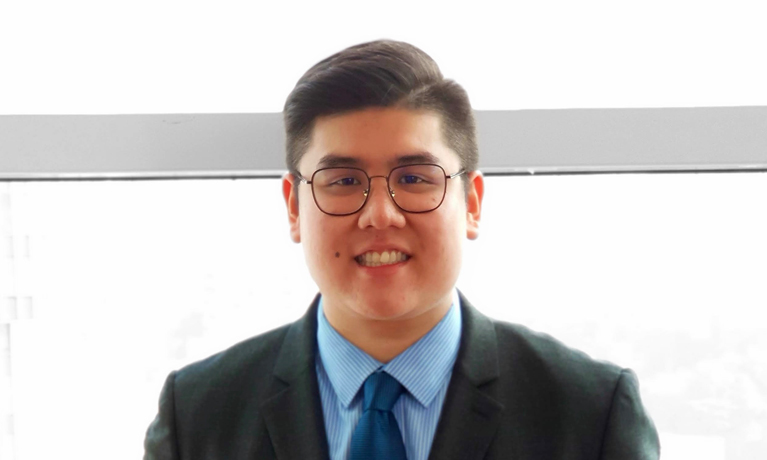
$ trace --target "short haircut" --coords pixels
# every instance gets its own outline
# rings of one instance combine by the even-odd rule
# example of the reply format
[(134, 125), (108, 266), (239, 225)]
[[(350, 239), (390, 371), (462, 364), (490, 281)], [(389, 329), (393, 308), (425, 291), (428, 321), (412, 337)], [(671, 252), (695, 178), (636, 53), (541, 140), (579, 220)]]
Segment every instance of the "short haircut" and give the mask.
[[(436, 62), (422, 50), (407, 43), (388, 40), (379, 40), (349, 47), (317, 63), (302, 76), (286, 100), (283, 112), (286, 135), (286, 161), (289, 172), (298, 176), (298, 165), (309, 146), (315, 120), (319, 117), (344, 113), (374, 107), (396, 107), (417, 110), (430, 110), (440, 115), (445, 144), (458, 154), (462, 170), (471, 171), (477, 169), (478, 157), (475, 120), (466, 91), (454, 81), (444, 78)], [(467, 191), (469, 181), (464, 181)]]

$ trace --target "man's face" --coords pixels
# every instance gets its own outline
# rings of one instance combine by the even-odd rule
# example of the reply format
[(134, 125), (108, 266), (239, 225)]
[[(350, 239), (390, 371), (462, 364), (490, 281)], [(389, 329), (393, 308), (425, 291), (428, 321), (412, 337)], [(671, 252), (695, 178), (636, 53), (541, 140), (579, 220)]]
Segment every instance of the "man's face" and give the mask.
[[(391, 321), (406, 321), (426, 314), (442, 316), (451, 303), (452, 290), (459, 274), (464, 238), (476, 238), (483, 188), (481, 175), (476, 172), (463, 176), (471, 185), (467, 201), (461, 178), (448, 179), (444, 201), (436, 210), (421, 214), (406, 213), (397, 207), (388, 193), (385, 179), (373, 178), (367, 203), (359, 212), (346, 216), (331, 216), (320, 211), (313, 199), (310, 185), (299, 184), (297, 196), (293, 192), (293, 178), (288, 173), (283, 181), (283, 191), (288, 208), (292, 240), (303, 243), (307, 265), (322, 294), (326, 314), (333, 324), (342, 321), (348, 325), (360, 320)], [(407, 157), (422, 156), (439, 165), (450, 175), (460, 171), (459, 157), (443, 141), (440, 116), (432, 112), (393, 108), (371, 108), (349, 113), (318, 118), (315, 123), (310, 145), (299, 165), (299, 172), (308, 179), (330, 159), (365, 170), (369, 176), (386, 176)], [(374, 268), (359, 263), (359, 256), (375, 252), (381, 254), (385, 251), (405, 254), (407, 260)]]

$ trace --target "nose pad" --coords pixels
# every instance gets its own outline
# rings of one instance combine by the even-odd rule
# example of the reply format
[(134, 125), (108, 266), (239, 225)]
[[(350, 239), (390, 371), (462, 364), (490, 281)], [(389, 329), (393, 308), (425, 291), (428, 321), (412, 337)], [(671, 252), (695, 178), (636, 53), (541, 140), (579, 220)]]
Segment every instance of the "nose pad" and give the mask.
[[(372, 187), (372, 184), (369, 189), (364, 191), (363, 193), (365, 197), (369, 197), (368, 196)], [(393, 198), (395, 197), (395, 193), (394, 190), (390, 189), (389, 190), (389, 195)]]
[(376, 178), (380, 178), (384, 179), (385, 183), (385, 185), (391, 198), (393, 199), (395, 195), (395, 193), (389, 186), (388, 182), (388, 178), (384, 176), (372, 176), (369, 180), (369, 185), (368, 189), (363, 192), (365, 197), (368, 198), (369, 195), (372, 189), (373, 179)]

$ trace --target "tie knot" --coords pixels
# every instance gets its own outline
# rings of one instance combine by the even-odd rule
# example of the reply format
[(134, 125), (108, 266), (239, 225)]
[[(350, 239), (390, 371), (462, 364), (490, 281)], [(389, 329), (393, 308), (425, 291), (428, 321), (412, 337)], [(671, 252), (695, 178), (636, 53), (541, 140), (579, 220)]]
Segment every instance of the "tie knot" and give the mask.
[(372, 409), (387, 411), (391, 411), (397, 400), (404, 390), (403, 386), (392, 376), (384, 372), (375, 372), (368, 377), (364, 384), (364, 404), (363, 408), (365, 411)]

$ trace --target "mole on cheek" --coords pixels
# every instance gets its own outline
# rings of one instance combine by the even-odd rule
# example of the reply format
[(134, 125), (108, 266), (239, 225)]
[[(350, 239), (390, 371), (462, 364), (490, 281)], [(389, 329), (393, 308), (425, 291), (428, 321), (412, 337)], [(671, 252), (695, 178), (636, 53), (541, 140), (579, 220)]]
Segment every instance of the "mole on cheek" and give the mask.
[(340, 253), (338, 252), (336, 252), (335, 255), (336, 258), (339, 258), (340, 257)]

